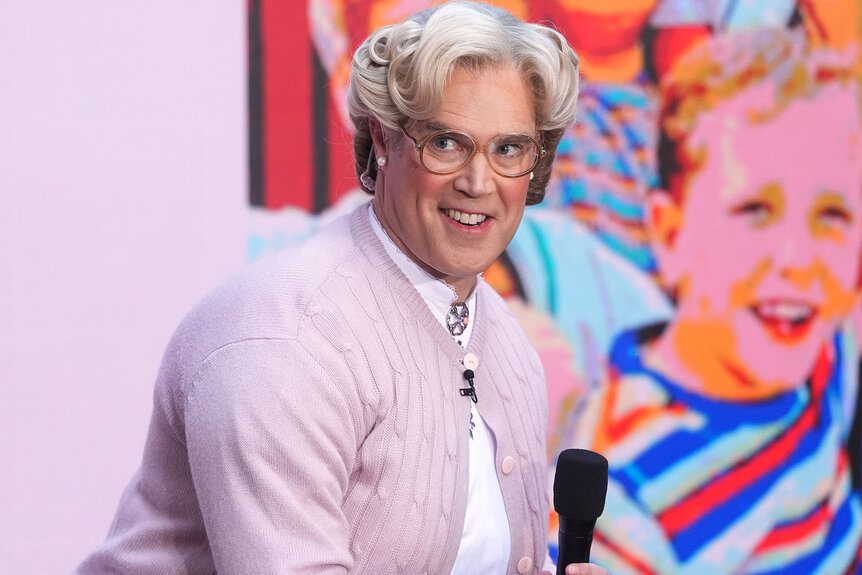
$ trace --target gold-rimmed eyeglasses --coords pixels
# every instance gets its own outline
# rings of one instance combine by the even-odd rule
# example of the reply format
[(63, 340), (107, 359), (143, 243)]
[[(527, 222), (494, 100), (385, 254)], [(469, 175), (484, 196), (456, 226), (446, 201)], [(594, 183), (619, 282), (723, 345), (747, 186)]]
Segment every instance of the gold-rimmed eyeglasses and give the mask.
[(497, 135), (484, 146), (479, 147), (473, 137), (463, 131), (447, 129), (433, 132), (420, 141), (410, 135), (402, 125), (401, 130), (406, 137), (413, 141), (415, 148), (419, 153), (421, 165), (429, 172), (442, 175), (453, 173), (469, 163), (477, 151), (484, 153), (491, 168), (500, 175), (506, 177), (519, 177), (531, 172), (545, 152), (536, 140), (524, 133), (510, 133)]

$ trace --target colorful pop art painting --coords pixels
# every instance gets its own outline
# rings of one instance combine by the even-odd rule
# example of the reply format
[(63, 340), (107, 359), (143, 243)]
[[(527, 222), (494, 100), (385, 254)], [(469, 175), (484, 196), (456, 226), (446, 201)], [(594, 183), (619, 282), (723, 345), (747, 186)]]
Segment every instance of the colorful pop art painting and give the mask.
[[(862, 535), (858, 412), (860, 255), (862, 251), (862, 140), (857, 50), (861, 14), (855, 0), (765, 1), (695, 0), (549, 0), (496, 2), (524, 19), (554, 22), (582, 58), (582, 88), (577, 124), (562, 139), (545, 203), (530, 209), (505, 255), (484, 275), (506, 297), (537, 348), (549, 378), (549, 482), (557, 453), (570, 446), (601, 451), (611, 463), (608, 502), (596, 535), (593, 558), (614, 573), (857, 573)], [(368, 32), (428, 5), (427, 0), (311, 0), (307, 3), (249, 2), (250, 204), (267, 209), (300, 208), (308, 214), (304, 234), (345, 205), (366, 200), (356, 188), (344, 99), (351, 52)], [(552, 515), (550, 548), (555, 551), (556, 518)]]

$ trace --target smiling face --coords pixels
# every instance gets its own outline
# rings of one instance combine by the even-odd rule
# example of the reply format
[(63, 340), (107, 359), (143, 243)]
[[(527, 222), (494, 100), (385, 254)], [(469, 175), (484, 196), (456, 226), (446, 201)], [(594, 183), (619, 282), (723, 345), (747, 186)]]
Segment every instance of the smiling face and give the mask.
[[(492, 169), (484, 153), (476, 153), (467, 165), (451, 174), (441, 175), (428, 172), (421, 166), (419, 153), (410, 139), (399, 131), (382, 128), (375, 124), (371, 130), (377, 157), (387, 156), (387, 164), (379, 171), (374, 201), (375, 212), (383, 228), (402, 251), (431, 274), (454, 287), (460, 299), (465, 299), (476, 283), (476, 276), (487, 269), (504, 250), (513, 236), (522, 218), (529, 181), (529, 174), (515, 178), (502, 177)], [(513, 70), (493, 68), (477, 73), (456, 69), (447, 87), (442, 108), (430, 120), (410, 123), (406, 129), (417, 141), (440, 129), (452, 129), (466, 132), (482, 147), (499, 134), (521, 133), (537, 137), (531, 92)]]
[(743, 120), (747, 91), (706, 115), (690, 136), (690, 146), (708, 151), (700, 170), (690, 178), (682, 195), (683, 206), (675, 205), (667, 195), (657, 194), (650, 208), (651, 227), (656, 231), (656, 250), (665, 283), (677, 286), (679, 299), (676, 317), (667, 332), (678, 362), (709, 394), (740, 399), (763, 397), (803, 383), (824, 343), (832, 336), (840, 319), (848, 315), (855, 301), (862, 243), (862, 154), (855, 91), (830, 84), (809, 99), (797, 99), (767, 123), (752, 124)]

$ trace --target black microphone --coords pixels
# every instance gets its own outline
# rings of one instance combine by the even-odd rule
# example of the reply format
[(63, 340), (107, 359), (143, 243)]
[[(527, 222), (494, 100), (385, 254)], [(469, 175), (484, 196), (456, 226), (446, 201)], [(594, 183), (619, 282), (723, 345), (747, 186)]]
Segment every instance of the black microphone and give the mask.
[(596, 520), (603, 512), (607, 490), (608, 478), (608, 460), (600, 454), (588, 450), (578, 449), (566, 449), (558, 457), (553, 488), (555, 509), (559, 517), (557, 575), (564, 575), (566, 566), (571, 563), (589, 563), (591, 545)]
[(463, 374), (464, 378), (469, 384), (469, 388), (460, 388), (460, 396), (466, 396), (471, 397), (473, 402), (477, 404), (477, 397), (473, 380), (475, 373), (470, 369), (466, 369)]

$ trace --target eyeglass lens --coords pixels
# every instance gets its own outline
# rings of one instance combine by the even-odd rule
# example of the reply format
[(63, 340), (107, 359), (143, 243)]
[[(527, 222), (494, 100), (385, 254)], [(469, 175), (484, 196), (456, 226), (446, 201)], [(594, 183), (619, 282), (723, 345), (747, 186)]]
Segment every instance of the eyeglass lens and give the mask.
[[(430, 134), (421, 147), (421, 160), (428, 170), (439, 172), (455, 171), (467, 163), (473, 155), (476, 145), (472, 138), (460, 132), (447, 131)], [(527, 136), (519, 134), (505, 134), (496, 136), (488, 143), (485, 152), (489, 162), (494, 169), (504, 175), (522, 175), (532, 169), (537, 162), (539, 151), (535, 142)]]

